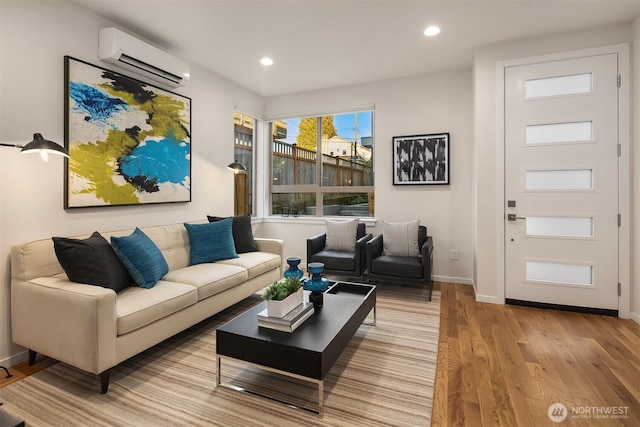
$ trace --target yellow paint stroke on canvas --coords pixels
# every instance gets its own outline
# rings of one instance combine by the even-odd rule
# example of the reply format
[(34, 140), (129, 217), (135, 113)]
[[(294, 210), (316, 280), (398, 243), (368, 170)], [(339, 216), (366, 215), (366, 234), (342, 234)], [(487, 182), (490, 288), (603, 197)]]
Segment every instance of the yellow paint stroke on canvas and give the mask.
[(109, 204), (118, 205), (139, 203), (135, 187), (128, 183), (118, 184), (112, 180), (117, 167), (116, 160), (125, 154), (138, 143), (123, 131), (111, 130), (107, 140), (75, 145), (70, 150), (69, 168), (73, 173), (84, 178), (91, 183), (91, 187), (77, 191), (77, 194), (92, 194)]

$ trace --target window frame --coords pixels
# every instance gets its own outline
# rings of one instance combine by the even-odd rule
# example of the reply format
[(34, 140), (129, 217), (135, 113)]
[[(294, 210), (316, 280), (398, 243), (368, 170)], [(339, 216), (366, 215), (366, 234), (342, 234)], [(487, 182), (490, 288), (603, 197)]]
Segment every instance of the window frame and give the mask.
[[(248, 113), (235, 107), (234, 112), (234, 145), (233, 162), (238, 160), (236, 153), (236, 147), (248, 146), (251, 153), (251, 163), (245, 165), (247, 168), (247, 187), (248, 198), (247, 215), (255, 216), (258, 211), (256, 200), (257, 181), (256, 177), (259, 172), (257, 169), (257, 151), (260, 134), (259, 129), (261, 122), (254, 114)], [(236, 114), (240, 116), (241, 123), (239, 125), (246, 128), (244, 124), (246, 120), (243, 118), (248, 117), (252, 119), (252, 131), (250, 144), (238, 144), (236, 125)], [(234, 206), (237, 204), (237, 194), (234, 187)], [(235, 187), (235, 176), (234, 178), (234, 185)]]
[[(369, 203), (374, 203), (375, 197), (375, 172), (374, 168), (375, 148), (375, 108), (370, 107), (351, 110), (337, 111), (330, 111), (322, 113), (280, 118), (271, 118), (267, 120), (268, 152), (269, 163), (268, 172), (268, 191), (267, 216), (275, 217), (284, 215), (273, 212), (273, 194), (282, 194), (302, 193), (315, 195), (315, 203), (316, 215), (302, 215), (307, 218), (320, 217), (337, 217), (333, 215), (324, 215), (324, 204), (323, 195), (329, 193), (362, 193), (369, 194)], [(343, 114), (357, 114), (363, 112), (371, 112), (371, 137), (373, 142), (371, 146), (371, 164), (372, 184), (355, 186), (340, 185), (336, 186), (322, 186), (323, 174), (323, 163), (322, 124), (322, 117)], [(317, 152), (315, 167), (315, 184), (283, 184), (277, 185), (273, 184), (274, 172), (274, 137), (273, 130), (274, 122), (290, 119), (299, 119), (313, 117), (317, 120), (316, 129)], [(375, 215), (371, 214), (364, 216), (345, 216), (339, 215), (340, 218), (371, 218)], [(374, 212), (375, 206), (370, 206), (369, 212)], [(329, 151), (326, 155), (331, 155)]]

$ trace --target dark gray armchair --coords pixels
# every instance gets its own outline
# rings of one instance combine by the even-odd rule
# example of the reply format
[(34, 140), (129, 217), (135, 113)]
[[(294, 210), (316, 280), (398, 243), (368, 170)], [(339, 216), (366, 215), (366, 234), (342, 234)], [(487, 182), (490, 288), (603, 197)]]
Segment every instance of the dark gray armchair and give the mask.
[(421, 254), (417, 257), (383, 255), (383, 234), (379, 235), (370, 240), (366, 245), (367, 263), (367, 278), (370, 283), (374, 283), (378, 281), (420, 285), (424, 285), (428, 287), (430, 301), (433, 289), (432, 274), (433, 250), (433, 241), (432, 237), (427, 235), (427, 228), (421, 225), (418, 230), (418, 246)]
[(358, 278), (362, 279), (366, 264), (366, 251), (365, 246), (368, 241), (372, 239), (372, 234), (366, 232), (365, 223), (359, 223), (357, 229), (355, 247), (353, 252), (348, 251), (326, 250), (326, 232), (307, 239), (307, 264), (314, 262), (321, 262), (325, 265), (323, 274)]

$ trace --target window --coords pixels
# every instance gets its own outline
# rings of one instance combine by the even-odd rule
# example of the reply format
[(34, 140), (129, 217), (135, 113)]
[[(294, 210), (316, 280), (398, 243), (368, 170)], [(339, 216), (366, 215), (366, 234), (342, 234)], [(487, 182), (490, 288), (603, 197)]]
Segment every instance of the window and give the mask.
[(272, 173), (271, 178), (271, 214), (286, 216), (374, 216), (374, 186), (373, 161), (374, 142), (373, 127), (373, 111), (358, 111), (358, 112), (312, 117), (297, 118), (271, 122)]
[(255, 123), (255, 119), (248, 115), (237, 112), (234, 112), (234, 160), (245, 166), (246, 170), (246, 174), (238, 175), (234, 176), (234, 185), (235, 189), (234, 196), (234, 214), (238, 215), (253, 214), (253, 147)]

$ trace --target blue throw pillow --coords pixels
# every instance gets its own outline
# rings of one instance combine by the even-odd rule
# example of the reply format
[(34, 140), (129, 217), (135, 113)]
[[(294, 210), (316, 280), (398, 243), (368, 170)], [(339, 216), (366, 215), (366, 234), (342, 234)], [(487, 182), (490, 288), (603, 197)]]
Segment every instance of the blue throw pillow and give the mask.
[(131, 235), (121, 237), (111, 236), (111, 243), (114, 250), (135, 282), (142, 288), (151, 288), (164, 276), (168, 273), (169, 269), (167, 264), (160, 250), (148, 236), (137, 227)]
[(234, 243), (232, 231), (232, 217), (220, 221), (203, 224), (184, 224), (188, 232), (190, 243), (190, 265), (205, 263), (226, 259), (238, 258)]

